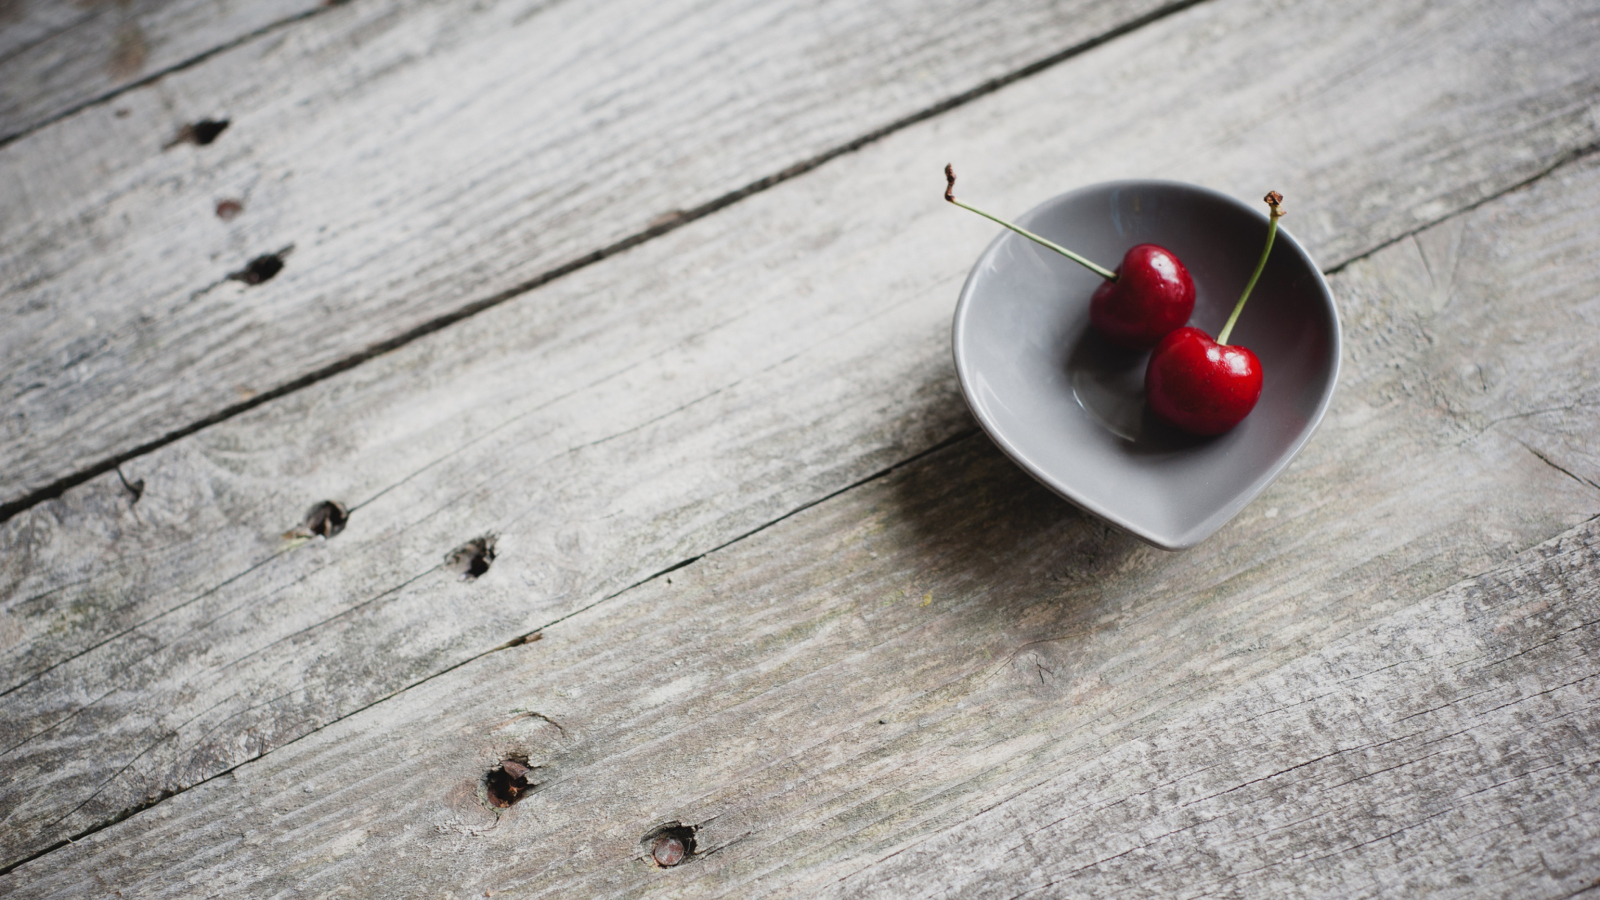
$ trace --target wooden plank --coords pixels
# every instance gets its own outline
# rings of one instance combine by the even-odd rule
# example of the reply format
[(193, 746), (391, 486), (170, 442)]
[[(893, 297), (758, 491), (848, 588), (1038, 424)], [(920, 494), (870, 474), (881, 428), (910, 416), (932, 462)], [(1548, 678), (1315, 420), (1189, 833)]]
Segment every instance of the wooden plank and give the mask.
[(823, 892), (823, 896), (891, 898), (1073, 896), (1257, 897), (1324, 896), (1572, 897), (1600, 886), (1600, 668), (1600, 527), (1592, 521), (1489, 572), (1293, 663), (1220, 700), (1173, 718), (1145, 740), (1128, 741), (984, 810), (949, 831), (878, 856)]
[[(974, 156), (1001, 139), (977, 126), (996, 121), (1037, 122), (1066, 84), (1089, 93), (1142, 76), (1159, 104), (1133, 120), (1191, 110), (1148, 59), (1196, 59), (1169, 49), (1197, 34), (1344, 34), (1349, 43), (1320, 45), (1328, 55), (1381, 53), (1384, 39), (1410, 46), (1412, 65), (1340, 99), (1355, 108), (1382, 97), (1395, 119), (1438, 136), (1442, 121), (1461, 123), (1451, 159), (1500, 160), (1509, 141), (1549, 137), (1511, 123), (1479, 149), (1485, 119), (1441, 111), (1440, 91), (1476, 109), (1503, 108), (1438, 66), (1464, 39), (1426, 17), (1405, 32), (1406, 8), (1392, 22), (1350, 9), (1351, 28), (1324, 20), (1326, 9), (1266, 13), (1254, 3), (1202, 7), (869, 150), (367, 366), (141, 460), (128, 474), (146, 485), (138, 503), (110, 476), (7, 523), (9, 671), (18, 673), (6, 697), (10, 822), (18, 853), (99, 824), (161, 792), (182, 789), (551, 622), (969, 429), (947, 362), (946, 331), (953, 292), (989, 231), (918, 195), (952, 144)], [(1360, 459), (1321, 458), (1289, 518), (1356, 483), (1369, 509), (1341, 506), (1313, 543), (1342, 549), (1331, 561), (1298, 560), (1333, 598), (1386, 586), (1435, 590), (1592, 513), (1591, 496), (1494, 429), (1431, 479), (1397, 474), (1369, 452), (1370, 433), (1335, 445)], [(1543, 421), (1588, 434), (1584, 408), (1531, 417), (1552, 396), (1593, 382), (1568, 317), (1593, 270), (1542, 256), (1535, 244), (1506, 266), (1564, 294), (1529, 311), (1530, 329), (1555, 336), (1541, 366), (1498, 379), (1501, 393), (1463, 398), (1466, 426), (1520, 414), (1494, 427), (1528, 439)], [(1079, 155), (1071, 138), (997, 171), (1015, 206), (1048, 192), (1064, 169), (1072, 182), (1111, 175), (1147, 146), (1155, 172), (1228, 186), (1263, 178), (1262, 161), (1195, 149), (1233, 147), (1239, 137), (1202, 109), (1173, 120), (1196, 167), (1173, 169), (1170, 145), (1133, 142)], [(1354, 140), (1332, 102), (1303, 117), (1327, 125), (1297, 133), (1309, 152), (1280, 174), (1333, 220), (1370, 211), (1363, 239), (1382, 241), (1419, 212), (1364, 206), (1370, 191), (1403, 189), (1374, 159), (1409, 133), (1381, 121), (1369, 147)], [(1350, 327), (1376, 343), (1372, 360), (1356, 356), (1349, 377), (1379, 393), (1340, 414), (1415, 431), (1394, 458), (1442, 453), (1437, 432), (1411, 422), (1419, 389), (1428, 408), (1460, 385), (1393, 377), (1432, 345), (1411, 307), (1357, 294)], [(1269, 540), (1243, 525), (1187, 558), (1236, 572), (1240, 553), (1270, 579), (1283, 576), (1271, 562), (1312, 543), (1300, 525)], [(313, 499), (346, 500), (355, 510), (344, 534), (289, 553), (278, 537)], [(485, 578), (465, 586), (437, 566), (447, 549), (485, 531), (499, 533), (501, 558)], [(1201, 94), (1249, 105), (1222, 85), (1241, 85), (1263, 104), (1310, 89), (1213, 65), (1222, 82)], [(1422, 183), (1404, 189), (1418, 196), (1466, 198), (1500, 189), (1518, 172), (1491, 167), (1468, 186)], [(1210, 44), (1216, 59), (1269, 67), (1243, 38)], [(1486, 322), (1480, 366), (1495, 362), (1507, 319)], [(1457, 259), (1446, 228), (1421, 240), (1443, 261)], [(1325, 255), (1346, 238), (1312, 232), (1312, 247)], [(1568, 22), (1540, 42), (1553, 60)], [(850, 201), (883, 196), (869, 221)], [(1449, 355), (1425, 359), (1433, 372), (1464, 363)], [(1589, 219), (1548, 226), (1584, 235)], [(1486, 94), (1502, 79), (1477, 64)]]
[[(457, 4), (357, 0), (231, 50), (0, 149), (0, 312), (10, 324), (1, 338), (0, 510), (142, 447), (380, 348), (443, 318), (493, 302), (765, 178), (811, 162), (892, 123), (1160, 10), (1164, 0), (1029, 0), (999, 15), (979, 0), (861, 4), (838, 0), (797, 11), (773, 0), (565, 3), (519, 0)], [(172, 143), (184, 125), (203, 118), (231, 123), (208, 147)], [(287, 246), (294, 248), (268, 282), (227, 278)], [(243, 208), (226, 220), (215, 212), (225, 200)]]
[[(1459, 444), (1456, 417), (1415, 394), (1382, 404), (1386, 378), (1366, 377), (1346, 392), (1312, 463), (1275, 486), (1247, 519), (1191, 554), (1162, 554), (1083, 518), (1030, 481), (981, 438), (968, 439), (545, 629), (540, 639), (472, 661), (10, 873), (0, 887), (41, 898), (115, 889), (151, 898), (201, 893), (507, 896), (1013, 896), (1020, 893), (1275, 897), (1289, 893), (1563, 897), (1594, 882), (1600, 775), (1593, 756), (1600, 688), (1600, 518), (1428, 597), (1420, 589), (1458, 543), (1484, 542), (1512, 494), (1573, 495), (1595, 510), (1595, 493), (1533, 458), (1499, 427)], [(1436, 230), (1487, 243), (1520, 218), (1530, 244), (1591, 220), (1600, 164), (1542, 186)], [(1443, 532), (1410, 518), (1418, 537), (1396, 549), (1357, 544), (1351, 534), (1390, 529), (1391, 509), (1426, 501), (1436, 516), (1452, 476), (1466, 505)], [(1432, 349), (1392, 339), (1396, 331), (1359, 333), (1367, 373), (1433, 368)], [(1409, 242), (1353, 266), (1340, 291), (1409, 284), (1419, 258)], [(504, 812), (484, 802), (483, 775), (506, 757), (527, 761), (538, 787)], [(1448, 295), (1451, 313), (1476, 313), (1511, 286), (1465, 260)], [(695, 854), (683, 867), (655, 868), (641, 839), (670, 821), (694, 828)], [(1448, 348), (1468, 329), (1450, 313), (1416, 318)], [(1428, 308), (1426, 293), (1385, 305), (1402, 317)], [(1376, 566), (1352, 557), (1362, 550), (1384, 553)]]
[(113, 3), (92, 0), (67, 4), (53, 0), (8, 0), (0, 5), (0, 144), (9, 141), (39, 125), (271, 27), (300, 17), (325, 5), (318, 0), (253, 0), (249, 3), (226, 3), (203, 0), (135, 0)]

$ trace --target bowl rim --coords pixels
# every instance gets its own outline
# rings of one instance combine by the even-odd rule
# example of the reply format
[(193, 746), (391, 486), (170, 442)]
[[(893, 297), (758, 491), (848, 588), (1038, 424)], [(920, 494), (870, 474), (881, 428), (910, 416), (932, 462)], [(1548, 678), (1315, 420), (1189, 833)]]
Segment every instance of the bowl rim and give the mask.
[[(1325, 418), (1342, 371), (1342, 326), (1333, 292), (1316, 260), (1280, 221), (1276, 241), (1290, 245), (1308, 263), (1330, 319), (1329, 348), (1332, 365), (1325, 386), (1307, 423), (1285, 452), (1246, 489), (1189, 529), (1177, 535), (1157, 534), (1098, 502), (1074, 495), (1069, 486), (1034, 462), (1004, 434), (975, 398), (972, 374), (964, 347), (966, 324), (976, 290), (975, 283), (1008, 240), (1028, 240), (1003, 228), (975, 260), (962, 287), (952, 321), (951, 349), (963, 398), (982, 429), (1009, 459), (1054, 493), (1078, 507), (1160, 549), (1175, 551), (1192, 548), (1228, 523), (1274, 481), (1297, 456)], [(1228, 194), (1196, 184), (1169, 179), (1120, 179), (1089, 184), (1055, 195), (1030, 208), (1014, 221), (1025, 221), (1046, 208), (1084, 194), (1153, 187), (1183, 191), (1228, 205), (1267, 222), (1266, 213)]]

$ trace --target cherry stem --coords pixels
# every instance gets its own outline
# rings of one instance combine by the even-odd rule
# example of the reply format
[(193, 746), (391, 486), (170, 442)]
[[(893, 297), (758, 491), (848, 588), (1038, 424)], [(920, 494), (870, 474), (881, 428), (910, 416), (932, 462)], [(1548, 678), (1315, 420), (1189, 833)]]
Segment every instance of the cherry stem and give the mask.
[(947, 164), (945, 171), (947, 182), (945, 198), (948, 202), (995, 222), (1035, 242), (1055, 251), (1089, 269), (1104, 279), (1111, 282), (1117, 281), (1117, 274), (1049, 240), (1024, 229), (1017, 225), (976, 208), (955, 199), (953, 192), (956, 177), (952, 165)]
[(1281, 208), (1282, 195), (1275, 191), (1271, 191), (1263, 198), (1269, 207), (1269, 227), (1265, 246), (1253, 273), (1246, 285), (1230, 316), (1216, 339), (1217, 344), (1225, 345), (1230, 334), (1250, 294), (1264, 270), (1273, 245), (1278, 226), (1278, 220), (1285, 214)]

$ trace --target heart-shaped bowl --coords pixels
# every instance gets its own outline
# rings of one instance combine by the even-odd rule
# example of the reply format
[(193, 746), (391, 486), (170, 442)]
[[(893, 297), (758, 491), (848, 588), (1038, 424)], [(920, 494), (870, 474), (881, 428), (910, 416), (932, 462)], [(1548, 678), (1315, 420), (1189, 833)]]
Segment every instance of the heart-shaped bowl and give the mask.
[[(1337, 312), (1330, 289), (1310, 256), (1281, 225), (1272, 254), (1229, 341), (1255, 351), (1262, 364), (1265, 384), (1257, 407), (1239, 426), (1217, 438), (1195, 438), (1154, 419), (1144, 403), (1143, 380), (1149, 354), (1114, 348), (1089, 327), (1089, 298), (1101, 280), (1087, 269), (1010, 231), (1002, 231), (979, 258), (963, 287), (952, 325), (955, 363), (966, 400), (982, 427), (1011, 459), (1046, 486), (1083, 509), (1160, 548), (1175, 550), (1190, 548), (1222, 527), (1280, 474), (1319, 425), (1332, 397), (1340, 366), (1341, 344)], [(1131, 245), (1155, 242), (1176, 254), (1194, 278), (1197, 300), (1190, 324), (1216, 336), (1260, 256), (1268, 226), (1265, 203), (1260, 210), (1213, 190), (1176, 182), (1133, 180), (1090, 185), (1049, 199), (1020, 218), (1019, 225), (1113, 268)]]

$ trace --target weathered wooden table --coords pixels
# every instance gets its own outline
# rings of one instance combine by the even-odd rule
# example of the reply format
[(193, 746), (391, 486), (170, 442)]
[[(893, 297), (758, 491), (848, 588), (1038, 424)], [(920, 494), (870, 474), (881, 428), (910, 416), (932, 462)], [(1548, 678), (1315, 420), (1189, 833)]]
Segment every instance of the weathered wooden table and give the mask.
[[(0, 894), (17, 897), (378, 896), (971, 897), (1600, 897), (1600, 52), (1600, 6), (1590, 0), (1032, 0), (971, 2), (252, 0), (11, 0), (0, 4), (0, 742)], [(1220, 533), (1182, 554), (1151, 549), (1060, 502), (1005, 459), (969, 418), (949, 355), (949, 322), (960, 283), (995, 228), (941, 203), (941, 165), (956, 161), (972, 201), (1013, 215), (1068, 187), (1129, 175), (1187, 179), (1251, 200), (1272, 187), (1290, 197), (1290, 228), (1329, 272), (1345, 327), (1344, 373), (1328, 420), (1284, 476)]]

